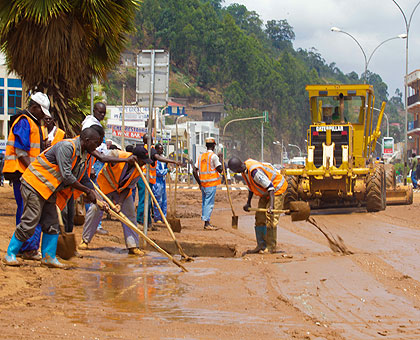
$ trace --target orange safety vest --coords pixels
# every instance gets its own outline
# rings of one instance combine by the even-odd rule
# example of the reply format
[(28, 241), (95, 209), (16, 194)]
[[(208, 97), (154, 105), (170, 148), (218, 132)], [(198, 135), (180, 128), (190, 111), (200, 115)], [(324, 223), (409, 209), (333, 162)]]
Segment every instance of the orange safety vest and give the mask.
[(57, 142), (58, 144), (58, 142), (63, 140), (65, 136), (65, 132), (62, 129), (58, 128), (56, 129), (56, 133), (52, 142), (51, 141), (51, 146), (55, 145)]
[[(22, 178), (46, 200), (54, 193), (62, 182), (62, 176), (58, 165), (48, 161), (45, 154), (51, 148), (48, 148), (37, 157), (23, 173)], [(56, 204), (62, 211), (68, 199), (69, 199), (73, 193), (76, 200), (82, 193), (81, 191), (73, 189), (72, 187), (67, 187), (57, 192)], [(90, 173), (92, 157), (88, 154), (85, 164), (85, 171), (82, 172), (76, 180), (80, 181), (86, 170)], [(77, 160), (76, 153), (76, 147), (73, 140), (66, 140), (73, 144), (72, 165), (72, 171), (76, 165)]]
[(247, 174), (241, 173), (248, 186), (251, 191), (258, 196), (264, 196), (268, 193), (267, 189), (262, 187), (255, 182), (251, 174), (253, 170), (258, 169), (262, 170), (272, 183), (274, 187), (274, 192), (275, 196), (283, 194), (286, 190), (288, 185), (285, 179), (271, 164), (267, 163), (263, 163), (252, 159), (248, 159), (245, 163), (247, 170)]
[(216, 169), (211, 167), (211, 158), (214, 153), (213, 151), (207, 151), (207, 152), (201, 155), (199, 161), (199, 178), (202, 186), (205, 187), (209, 187), (216, 186), (221, 184), (221, 178), (217, 170)]
[(21, 114), (14, 122), (11, 128), (6, 147), (5, 160), (3, 171), (5, 173), (13, 173), (18, 172), (23, 173), (26, 169), (22, 162), (18, 159), (15, 148), (15, 142), (16, 138), (13, 132), (14, 126), (24, 117), (28, 120), (30, 127), (30, 149), (28, 152), (28, 156), (32, 163), (41, 152), (41, 140), (43, 140), (47, 134), (44, 127), (39, 126), (35, 122), (30, 116), (25, 114)]
[[(129, 167), (127, 163), (122, 162), (120, 163), (116, 163), (113, 165), (110, 163), (106, 163), (99, 173), (97, 178), (97, 182), (101, 190), (104, 194), (108, 194), (112, 192), (116, 191), (120, 193), (133, 183), (137, 183), (140, 175), (135, 166), (130, 176), (123, 186), (119, 187), (120, 179), (121, 175), (125, 167)], [(127, 158), (133, 154), (131, 153), (122, 151), (118, 151), (118, 158)], [(127, 196), (131, 193), (131, 189), (130, 192)]]
[[(149, 183), (151, 184), (155, 184), (156, 182), (156, 166), (157, 161), (155, 159), (154, 161), (154, 165), (150, 164), (150, 169), (149, 176), (150, 174)], [(147, 170), (146, 166), (144, 164), (143, 169), (143, 173), (146, 174)], [(148, 149), (148, 145), (145, 144), (144, 147), (147, 151)], [(151, 152), (149, 155), (149, 159), (151, 156)], [(152, 146), (152, 149), (154, 149), (154, 146)]]

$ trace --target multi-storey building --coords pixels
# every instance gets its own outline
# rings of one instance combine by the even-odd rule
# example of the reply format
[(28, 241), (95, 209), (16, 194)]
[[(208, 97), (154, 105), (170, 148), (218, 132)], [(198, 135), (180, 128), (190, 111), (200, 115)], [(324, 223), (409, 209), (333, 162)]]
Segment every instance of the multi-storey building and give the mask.
[(408, 112), (413, 115), (413, 121), (408, 123), (407, 133), (408, 135), (408, 143), (409, 155), (410, 157), (412, 152), (418, 154), (420, 151), (420, 146), (419, 142), (420, 138), (420, 70), (416, 70), (407, 75), (408, 93), (407, 103), (408, 102), (407, 108)]

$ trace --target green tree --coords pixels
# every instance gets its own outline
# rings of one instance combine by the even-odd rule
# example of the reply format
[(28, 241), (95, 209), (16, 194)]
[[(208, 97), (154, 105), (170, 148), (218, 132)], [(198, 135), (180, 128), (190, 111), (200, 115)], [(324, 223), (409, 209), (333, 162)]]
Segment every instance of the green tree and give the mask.
[(266, 27), (265, 31), (271, 41), (276, 48), (281, 49), (292, 46), (291, 42), (295, 39), (295, 34), (292, 26), (290, 26), (286, 19), (281, 20), (268, 20), (265, 26)]
[(119, 57), (127, 42), (127, 35), (131, 30), (135, 12), (139, 5), (138, 0), (105, 0), (99, 1), (77, 0), (5, 0), (0, 2), (0, 44), (5, 53), (8, 68), (19, 75), (28, 89), (42, 91), (50, 96), (53, 108), (57, 111), (59, 122), (70, 134), (75, 133), (80, 122), (80, 111), (75, 103), (75, 99), (82, 95), (94, 77), (102, 79), (111, 68), (119, 61)]

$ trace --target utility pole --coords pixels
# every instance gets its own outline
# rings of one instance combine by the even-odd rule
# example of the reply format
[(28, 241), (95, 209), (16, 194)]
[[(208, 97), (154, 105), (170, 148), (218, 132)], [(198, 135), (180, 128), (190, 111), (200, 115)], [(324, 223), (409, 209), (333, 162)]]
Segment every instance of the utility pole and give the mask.
[(125, 149), (125, 92), (126, 84), (123, 84), (122, 93), (122, 115), (121, 120), (122, 118), (121, 135), (121, 146), (124, 151)]

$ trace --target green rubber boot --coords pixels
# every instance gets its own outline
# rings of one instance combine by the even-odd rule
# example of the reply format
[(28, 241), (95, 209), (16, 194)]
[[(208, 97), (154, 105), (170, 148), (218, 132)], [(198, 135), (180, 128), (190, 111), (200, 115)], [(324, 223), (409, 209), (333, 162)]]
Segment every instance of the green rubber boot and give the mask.
[(256, 236), (257, 246), (255, 249), (247, 251), (249, 252), (247, 253), (258, 253), (266, 251), (266, 239), (267, 227), (265, 226), (255, 226), (255, 232)]
[(277, 227), (273, 227), (275, 228), (267, 228), (267, 248), (270, 253), (276, 253), (277, 239)]

